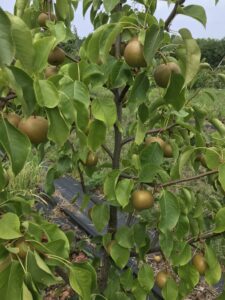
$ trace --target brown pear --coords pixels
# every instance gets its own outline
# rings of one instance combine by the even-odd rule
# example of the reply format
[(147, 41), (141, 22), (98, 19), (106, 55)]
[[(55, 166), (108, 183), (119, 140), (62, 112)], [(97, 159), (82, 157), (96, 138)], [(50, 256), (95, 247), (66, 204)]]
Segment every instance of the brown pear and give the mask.
[(169, 63), (159, 65), (155, 70), (154, 73), (154, 78), (157, 85), (163, 88), (165, 88), (168, 86), (170, 79), (172, 73), (179, 74), (181, 73), (180, 67), (176, 63), (172, 62), (167, 62)]
[(56, 16), (53, 14), (50, 15), (50, 19), (49, 16), (49, 14), (44, 12), (43, 12), (39, 14), (38, 19), (38, 23), (40, 26), (41, 27), (46, 27), (46, 22), (47, 20), (56, 21)]
[(133, 205), (133, 206), (136, 210), (140, 210), (147, 209), (153, 206), (154, 202), (154, 200), (153, 196), (151, 192), (147, 190), (137, 190), (133, 192), (131, 197)]
[(48, 57), (48, 63), (51, 65), (57, 66), (63, 63), (65, 59), (65, 53), (61, 48), (57, 47), (53, 49), (50, 53)]
[(58, 68), (55, 66), (48, 66), (45, 70), (44, 75), (45, 73), (45, 77), (46, 79), (52, 76), (57, 74), (58, 72)]
[(125, 48), (124, 53), (124, 58), (127, 64), (132, 67), (134, 68), (137, 67), (146, 67), (146, 62), (144, 56), (144, 54), (143, 45), (139, 42), (138, 37), (135, 37), (131, 39)]

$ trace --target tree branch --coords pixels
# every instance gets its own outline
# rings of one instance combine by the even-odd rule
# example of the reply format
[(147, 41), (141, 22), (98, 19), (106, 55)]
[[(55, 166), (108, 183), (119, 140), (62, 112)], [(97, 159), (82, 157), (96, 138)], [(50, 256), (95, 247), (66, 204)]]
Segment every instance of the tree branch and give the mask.
[(106, 145), (101, 145), (102, 149), (107, 153), (109, 157), (113, 160), (113, 154), (110, 150)]
[(188, 243), (190, 244), (203, 240), (217, 237), (225, 234), (223, 233), (225, 232), (219, 233), (215, 233), (211, 231), (210, 232), (202, 233), (204, 234), (197, 236), (199, 237), (192, 237), (187, 240)]
[(4, 108), (8, 101), (15, 99), (17, 96), (15, 93), (11, 92), (5, 97), (0, 97), (0, 109), (2, 110)]
[(169, 182), (157, 185), (156, 188), (162, 189), (162, 188), (170, 186), (179, 184), (185, 182), (196, 180), (206, 176), (218, 173), (218, 170), (213, 170), (211, 171), (210, 171), (194, 176), (186, 178), (170, 181)]
[(169, 27), (171, 23), (175, 17), (177, 13), (178, 7), (184, 3), (186, 1), (184, 0), (177, 0), (175, 4), (173, 9), (168, 17), (165, 22), (165, 30), (168, 31), (169, 31)]
[[(173, 124), (169, 126), (164, 128), (153, 129), (146, 132), (146, 135), (159, 133), (162, 132), (169, 130), (176, 126), (177, 126), (177, 124)], [(131, 137), (126, 138), (121, 142), (121, 146), (123, 146), (128, 143), (133, 141), (134, 139), (135, 141), (135, 137), (133, 136)]]
[(64, 51), (65, 52), (65, 56), (72, 61), (76, 63), (79, 63), (80, 59), (77, 59), (73, 57)]

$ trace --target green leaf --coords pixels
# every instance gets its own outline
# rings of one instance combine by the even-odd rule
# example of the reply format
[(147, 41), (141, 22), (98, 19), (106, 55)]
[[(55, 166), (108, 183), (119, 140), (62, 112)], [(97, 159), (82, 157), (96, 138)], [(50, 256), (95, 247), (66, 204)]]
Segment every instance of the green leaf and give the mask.
[(107, 125), (105, 126), (111, 127), (113, 126), (117, 119), (116, 105), (115, 104), (114, 100), (110, 98), (104, 98), (106, 99), (100, 98), (98, 99), (94, 99), (92, 102), (92, 112), (94, 117), (98, 120), (102, 121)]
[(220, 279), (222, 274), (220, 265), (212, 248), (206, 245), (205, 252), (205, 258), (208, 265), (208, 267), (205, 273), (205, 278), (206, 282), (210, 285), (213, 285), (219, 282)]
[(55, 86), (51, 81), (43, 80), (36, 80), (38, 81), (34, 81), (34, 89), (36, 97), (38, 104), (42, 107), (53, 108), (57, 106), (59, 102), (59, 95), (57, 90)]
[(0, 162), (0, 192), (3, 188), (4, 189), (5, 186), (7, 182), (6, 183), (5, 173), (3, 169), (1, 161)]
[(1, 300), (4, 300), (21, 299), (20, 296), (22, 292), (23, 282), (24, 272), (19, 262), (14, 260), (13, 260), (9, 266), (2, 271), (0, 273), (0, 288)]
[(33, 297), (31, 293), (25, 284), (23, 282), (23, 289), (22, 296), (22, 300), (33, 300)]
[(124, 289), (125, 290), (131, 290), (131, 289), (133, 285), (133, 273), (131, 269), (132, 268), (128, 268), (123, 272), (122, 273), (120, 277), (120, 282)]
[[(187, 242), (179, 241), (179, 242), (174, 244), (173, 251), (172, 251), (170, 259), (171, 259), (173, 265), (176, 266), (182, 266), (187, 264), (191, 259), (192, 255), (192, 251), (191, 247)], [(179, 256), (178, 254), (179, 252)]]
[(141, 120), (138, 120), (136, 132), (135, 137), (135, 142), (138, 146), (139, 145), (143, 142), (145, 136), (146, 130), (144, 125)]
[(78, 101), (84, 104), (88, 110), (90, 103), (90, 97), (89, 92), (87, 86), (83, 83), (79, 81), (74, 81), (76, 82), (72, 82), (63, 86), (62, 91), (63, 92), (71, 99)]
[(98, 232), (102, 232), (102, 231), (106, 226), (108, 223), (110, 215), (109, 214), (109, 206), (106, 204), (101, 203), (103, 204), (98, 204), (94, 206), (93, 207), (91, 211), (91, 217), (94, 224)]
[(76, 109), (76, 124), (81, 130), (85, 132), (86, 128), (87, 130), (89, 119), (89, 112), (85, 105), (79, 101), (72, 101), (75, 103), (73, 103)]
[(130, 194), (132, 190), (134, 185), (133, 180), (128, 179), (124, 179), (119, 181), (116, 187), (115, 194), (116, 192), (116, 198), (118, 202), (123, 208), (129, 204)]
[(146, 102), (147, 97), (147, 93), (149, 89), (149, 80), (145, 72), (139, 73), (136, 77), (133, 85), (131, 91), (130, 91), (128, 100), (129, 104), (137, 106), (139, 104)]
[(48, 138), (53, 141), (60, 146), (64, 145), (70, 133), (69, 128), (60, 112), (58, 108), (56, 108), (50, 109), (46, 108), (49, 124), (48, 134)]
[(153, 165), (155, 164), (148, 163), (141, 166), (141, 168), (139, 176), (139, 181), (142, 182), (147, 183), (151, 183), (159, 172), (163, 170), (157, 165)]
[(0, 239), (4, 239), (6, 240), (11, 239), (15, 239), (23, 235), (21, 234), (20, 229), (20, 221), (17, 215), (13, 213), (7, 213), (3, 215), (0, 220)]
[(31, 149), (31, 145), (30, 142), (27, 137), (7, 121), (6, 122), (3, 118), (2, 121), (0, 118), (0, 144), (2, 145), (10, 159), (12, 165), (12, 169), (15, 175), (17, 175), (22, 169), (23, 168)]
[(172, 300), (170, 299), (176, 300), (178, 296), (178, 288), (176, 283), (172, 278), (168, 278), (168, 279), (165, 286), (164, 286), (162, 290), (162, 294), (165, 300)]
[(200, 277), (199, 273), (196, 269), (195, 267), (190, 264), (188, 264), (185, 266), (179, 267), (178, 272), (178, 274), (181, 280), (179, 284), (179, 294), (181, 294), (183, 299), (189, 292), (191, 292), (194, 287), (198, 284)]
[(178, 111), (182, 108), (185, 102), (185, 89), (183, 88), (184, 82), (184, 78), (179, 74), (172, 73), (171, 76), (171, 78), (169, 86), (164, 97), (166, 103), (169, 103)]
[(216, 152), (219, 150), (215, 147), (210, 147), (205, 150), (205, 158), (207, 166), (210, 169), (214, 169), (218, 168), (221, 163), (221, 160), (220, 153)]
[(66, 20), (67, 16), (69, 12), (69, 5), (67, 0), (61, 1), (63, 0), (57, 0), (55, 6), (57, 14), (57, 16), (59, 16), (62, 20)]
[(14, 66), (12, 66), (9, 68), (13, 75), (16, 83), (15, 90), (17, 96), (22, 106), (23, 110), (25, 114), (30, 115), (34, 112), (36, 104), (36, 100), (34, 91), (33, 86), (33, 81), (31, 77), (21, 69)]
[(13, 58), (14, 53), (13, 42), (11, 34), (11, 25), (10, 21), (8, 17), (1, 7), (0, 8), (0, 33), (1, 31), (0, 40), (1, 49), (0, 54), (0, 66), (9, 65), (11, 62)]
[(138, 273), (138, 281), (142, 288), (148, 293), (150, 292), (154, 284), (154, 273), (151, 267), (147, 264), (143, 264), (139, 270)]
[(201, 52), (199, 47), (197, 41), (193, 39), (189, 36), (187, 38), (187, 34), (185, 29), (182, 29), (179, 31), (184, 41), (185, 49), (185, 54), (183, 57), (183, 61), (185, 68), (185, 80), (184, 85), (186, 85), (191, 82), (191, 81), (195, 76), (197, 73), (199, 69), (201, 56)]
[(162, 164), (163, 160), (163, 152), (161, 148), (158, 143), (151, 143), (151, 144), (147, 146), (141, 151), (140, 156), (140, 161), (142, 166), (146, 165), (147, 164), (151, 164), (156, 166), (160, 166)]
[(179, 173), (181, 177), (182, 173), (184, 167), (191, 157), (191, 156), (195, 150), (196, 149), (188, 149), (188, 150), (184, 152), (180, 155), (179, 164)]
[(160, 246), (164, 254), (167, 258), (170, 257), (172, 251), (174, 246), (173, 235), (171, 232), (167, 231), (165, 234), (161, 233), (160, 232), (159, 239)]
[(158, 49), (159, 48), (164, 36), (164, 30), (161, 26), (161, 28), (157, 25), (156, 24), (152, 24), (146, 31), (144, 46), (144, 56), (147, 63), (147, 65), (151, 65), (156, 52)]
[(101, 121), (97, 120), (95, 120), (91, 123), (88, 136), (88, 146), (89, 146), (91, 150), (95, 152), (104, 142), (106, 137), (106, 128), (105, 124)]
[(91, 299), (91, 295), (94, 290), (96, 286), (96, 275), (95, 271), (92, 266), (88, 263), (75, 263), (77, 264), (73, 264), (70, 268), (70, 272), (69, 277), (70, 284), (74, 291), (81, 297), (82, 297), (82, 300), (89, 300)]
[(223, 189), (224, 191), (225, 189), (225, 163), (221, 165), (220, 165), (218, 169), (219, 175), (218, 180), (219, 178), (219, 182), (220, 182)]
[(103, 4), (105, 9), (107, 13), (110, 13), (120, 1), (118, 0), (103, 0)]
[(225, 231), (225, 207), (224, 207), (220, 209), (217, 213), (215, 217), (215, 222), (216, 228), (214, 230), (215, 233), (220, 233)]
[(145, 291), (138, 281), (137, 279), (136, 282), (135, 280), (132, 288), (132, 292), (136, 300), (146, 300), (147, 296), (148, 293)]
[(189, 6), (185, 6), (181, 11), (178, 12), (181, 14), (185, 14), (183, 15), (189, 16), (195, 19), (201, 23), (202, 23), (205, 28), (207, 20), (205, 9), (202, 6), (198, 5), (187, 5)]
[(34, 43), (35, 56), (34, 57), (34, 63), (33, 70), (38, 73), (42, 71), (47, 65), (47, 61), (49, 54), (53, 47), (55, 43), (55, 38), (51, 36), (49, 37), (44, 37), (38, 40)]
[(118, 267), (122, 269), (127, 265), (129, 259), (130, 253), (128, 249), (120, 246), (119, 244), (115, 243), (113, 243), (111, 249), (110, 254), (112, 258)]
[(114, 64), (112, 69), (109, 75), (110, 87), (115, 88), (123, 87), (127, 82), (132, 80), (132, 76), (131, 71), (129, 67), (125, 62), (121, 61), (116, 61)]
[(112, 201), (114, 201), (116, 199), (116, 195), (115, 192), (116, 186), (120, 173), (120, 171), (118, 170), (114, 170), (107, 174), (107, 175), (104, 181), (104, 195), (105, 195), (107, 200)]
[(176, 225), (179, 219), (180, 213), (179, 201), (178, 200), (173, 193), (170, 192), (165, 190), (166, 191), (163, 191), (162, 195), (159, 201), (160, 207), (160, 216), (159, 229), (164, 233), (173, 229)]
[(126, 226), (123, 226), (119, 228), (116, 233), (115, 238), (118, 244), (122, 247), (130, 249), (133, 247), (134, 241), (133, 233), (133, 229)]
[(33, 46), (32, 35), (30, 30), (26, 24), (25, 24), (21, 18), (11, 15), (10, 16), (12, 32), (12, 35), (16, 50), (15, 57), (19, 60), (21, 64), (26, 70), (31, 71), (33, 70), (33, 64), (34, 56), (35, 52)]

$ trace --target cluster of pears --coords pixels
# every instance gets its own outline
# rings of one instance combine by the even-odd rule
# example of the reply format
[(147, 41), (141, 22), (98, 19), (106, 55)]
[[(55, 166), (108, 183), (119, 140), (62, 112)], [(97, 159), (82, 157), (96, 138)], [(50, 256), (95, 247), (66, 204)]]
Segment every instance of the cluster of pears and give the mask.
[(173, 150), (170, 144), (166, 142), (162, 139), (160, 137), (156, 136), (157, 137), (147, 137), (145, 140), (145, 144), (148, 145), (152, 144), (153, 143), (158, 143), (161, 148), (163, 151), (165, 157), (170, 158), (173, 156)]
[(8, 113), (3, 116), (8, 120), (9, 124), (10, 123), (15, 127), (16, 127), (29, 138), (31, 142), (35, 144), (39, 144), (44, 142), (47, 140), (48, 126), (48, 122), (44, 117), (40, 116), (31, 116), (27, 118), (21, 119), (21, 118), (18, 114), (14, 113)]
[[(133, 68), (138, 67), (146, 67), (146, 61), (144, 57), (144, 50), (143, 46), (139, 40), (137, 36), (135, 36), (129, 41), (124, 50), (122, 48), (121, 52), (124, 56), (124, 58), (127, 64)], [(172, 73), (179, 74), (181, 74), (181, 70), (179, 66), (179, 65), (174, 62), (166, 62), (161, 64), (155, 69), (155, 70), (153, 75), (156, 83), (159, 87), (165, 88), (168, 86)]]
[[(48, 78), (58, 73), (58, 66), (64, 62), (65, 58), (65, 53), (61, 48), (57, 47), (55, 47), (50, 53), (48, 57), (48, 62), (50, 65), (45, 70), (45, 78)], [(46, 21), (48, 20), (55, 21), (57, 20), (55, 15), (52, 13), (49, 17), (49, 13), (47, 12), (43, 12), (39, 14), (38, 18), (38, 22), (41, 27), (46, 27)]]

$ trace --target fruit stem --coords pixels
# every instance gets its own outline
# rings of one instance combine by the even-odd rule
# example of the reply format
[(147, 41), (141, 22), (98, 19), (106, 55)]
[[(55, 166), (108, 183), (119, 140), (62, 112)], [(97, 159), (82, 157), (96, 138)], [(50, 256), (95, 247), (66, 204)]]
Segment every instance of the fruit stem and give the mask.
[(167, 57), (161, 52), (163, 51), (158, 51), (158, 52), (162, 58), (162, 59), (165, 65), (166, 64), (168, 63)]

